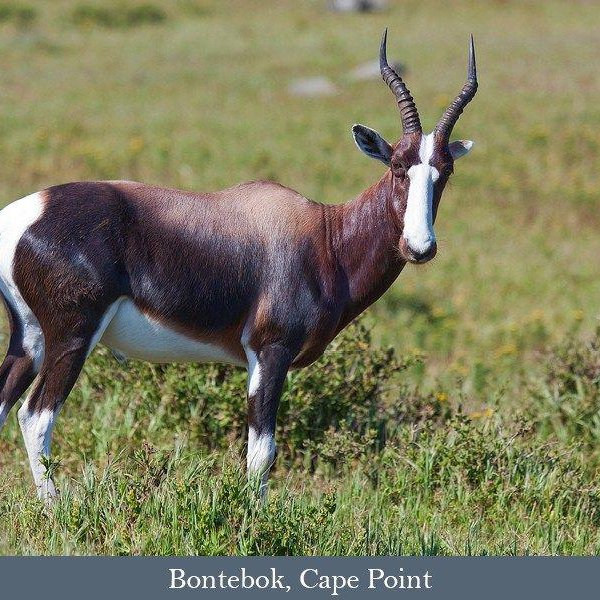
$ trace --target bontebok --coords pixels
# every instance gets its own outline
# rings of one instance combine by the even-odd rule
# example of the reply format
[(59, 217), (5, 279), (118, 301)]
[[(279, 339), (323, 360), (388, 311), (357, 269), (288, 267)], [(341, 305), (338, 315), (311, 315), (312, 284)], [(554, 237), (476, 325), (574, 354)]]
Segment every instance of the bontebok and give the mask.
[(467, 82), (430, 134), (423, 133), (416, 105), (401, 77), (387, 63), (385, 33), (380, 48), (380, 73), (394, 95), (400, 111), (403, 135), (393, 146), (367, 126), (353, 125), (354, 140), (363, 153), (384, 163), (387, 169), (380, 180), (346, 205), (319, 204), (282, 185), (265, 181), (246, 183), (220, 192), (194, 193), (123, 181), (76, 182), (52, 187), (12, 203), (0, 212), (0, 291), (9, 314), (10, 334), (8, 353), (0, 368), (0, 428), (15, 402), (34, 384), (17, 414), (40, 497), (51, 498), (56, 490), (45, 469), (54, 422), (93, 347), (101, 342), (120, 355), (156, 362), (187, 361), (223, 361), (248, 368), (248, 471), (264, 484), (275, 453), (274, 433), (279, 400), (287, 370), (311, 365), (340, 331), (371, 304), (392, 284), (407, 263), (423, 263), (433, 258), (437, 250), (433, 226), (441, 196), (456, 159), (470, 151), (472, 141), (448, 141), (455, 122), (477, 89), (474, 49), (471, 37)]

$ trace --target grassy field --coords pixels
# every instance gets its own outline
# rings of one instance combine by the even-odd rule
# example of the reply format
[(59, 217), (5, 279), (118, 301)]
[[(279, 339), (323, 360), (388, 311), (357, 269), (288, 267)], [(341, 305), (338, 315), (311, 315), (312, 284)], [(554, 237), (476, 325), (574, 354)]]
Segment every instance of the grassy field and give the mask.
[[(408, 267), (393, 287), (312, 369), (290, 375), (279, 419), (279, 454), (267, 506), (255, 506), (241, 470), (244, 447), (244, 372), (224, 367), (119, 365), (102, 350), (96, 352), (57, 423), (54, 469), (62, 497), (51, 511), (34, 500), (30, 474), (14, 413), (0, 436), (0, 553), (301, 554), (590, 554), (600, 553), (600, 337), (598, 333), (600, 234), (600, 102), (600, 17), (593, 1), (391, 1), (389, 11), (365, 16), (326, 12), (324, 1), (190, 0), (111, 1), (0, 2), (0, 205), (50, 184), (82, 179), (131, 179), (198, 190), (215, 189), (256, 178), (275, 179), (318, 201), (345, 202), (380, 177), (383, 167), (359, 154), (350, 137), (350, 125), (362, 121), (394, 141), (399, 135), (399, 120), (392, 96), (379, 80), (356, 82), (349, 76), (353, 68), (376, 57), (382, 27), (390, 26), (389, 55), (408, 65), (406, 79), (429, 129), (465, 80), (467, 33), (475, 33), (481, 89), (455, 128), (455, 136), (476, 140), (474, 151), (458, 164), (438, 215), (439, 256), (424, 268)], [(297, 77), (328, 76), (340, 90), (337, 95), (310, 99), (289, 95), (288, 86)]]

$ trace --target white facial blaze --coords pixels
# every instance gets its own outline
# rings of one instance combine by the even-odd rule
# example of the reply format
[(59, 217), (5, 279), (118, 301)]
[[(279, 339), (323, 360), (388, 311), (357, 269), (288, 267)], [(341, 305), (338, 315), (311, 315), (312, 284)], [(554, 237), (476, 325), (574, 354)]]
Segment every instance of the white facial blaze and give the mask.
[(433, 186), (439, 177), (437, 169), (429, 164), (434, 151), (434, 134), (422, 135), (419, 153), (421, 164), (412, 166), (407, 172), (410, 181), (406, 211), (404, 219), (404, 229), (403, 236), (412, 250), (420, 254), (425, 253), (429, 250), (436, 240), (433, 228)]

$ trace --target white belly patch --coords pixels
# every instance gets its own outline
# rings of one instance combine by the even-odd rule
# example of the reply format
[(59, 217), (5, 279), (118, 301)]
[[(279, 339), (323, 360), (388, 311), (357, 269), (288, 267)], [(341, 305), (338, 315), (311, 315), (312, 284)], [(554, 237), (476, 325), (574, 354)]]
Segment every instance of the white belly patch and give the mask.
[(245, 366), (243, 362), (217, 345), (199, 342), (177, 332), (167, 327), (140, 311), (129, 298), (118, 299), (119, 306), (99, 341), (125, 357), (139, 359), (155, 363), (182, 362), (220, 362)]

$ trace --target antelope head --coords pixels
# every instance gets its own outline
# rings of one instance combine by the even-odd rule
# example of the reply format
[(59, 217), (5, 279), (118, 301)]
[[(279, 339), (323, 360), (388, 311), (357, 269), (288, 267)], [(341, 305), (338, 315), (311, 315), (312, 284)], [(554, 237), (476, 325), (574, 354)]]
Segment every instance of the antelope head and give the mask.
[(353, 133), (356, 144), (366, 155), (381, 161), (390, 168), (394, 199), (399, 202), (399, 213), (402, 230), (399, 249), (402, 259), (412, 263), (425, 263), (435, 256), (437, 249), (436, 238), (433, 227), (442, 192), (453, 170), (455, 160), (467, 154), (474, 143), (468, 140), (458, 140), (450, 142), (450, 136), (453, 128), (465, 107), (475, 95), (478, 85), (477, 80), (473, 36), (470, 37), (467, 80), (458, 96), (453, 100), (431, 133), (427, 134), (423, 132), (417, 108), (408, 88), (401, 78), (388, 63), (386, 55), (387, 28), (383, 35), (380, 50), (380, 68), (383, 79), (395, 96), (400, 112), (403, 134), (396, 144), (390, 144), (375, 130), (360, 124), (353, 125)]

